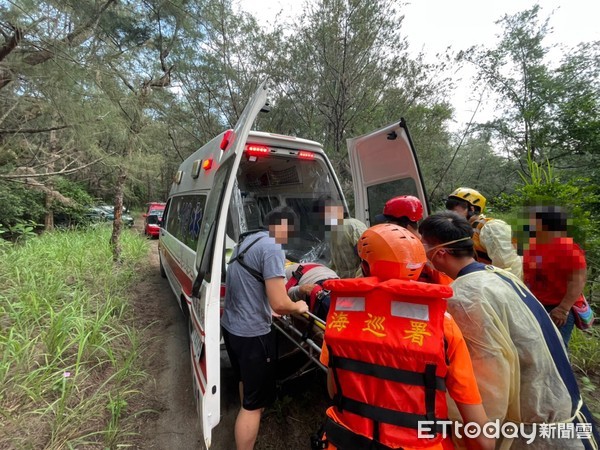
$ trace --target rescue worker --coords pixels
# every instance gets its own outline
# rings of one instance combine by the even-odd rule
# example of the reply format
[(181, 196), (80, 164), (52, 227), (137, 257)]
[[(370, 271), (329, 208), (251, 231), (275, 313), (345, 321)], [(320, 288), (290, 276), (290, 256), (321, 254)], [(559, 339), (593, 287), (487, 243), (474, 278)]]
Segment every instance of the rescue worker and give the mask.
[(330, 235), (331, 265), (331, 269), (337, 273), (341, 278), (351, 278), (356, 276), (360, 268), (360, 262), (356, 250), (356, 244), (359, 238), (366, 229), (366, 225), (354, 218), (350, 218), (345, 212), (344, 207), (341, 203), (334, 201), (330, 196), (319, 198), (317, 205), (317, 209), (324, 219), (325, 225)]
[[(376, 216), (374, 220), (378, 223), (394, 223), (408, 230), (420, 239), (420, 235), (418, 231), (418, 223), (422, 220), (424, 209), (420, 200), (414, 196), (405, 195), (391, 198), (385, 203), (383, 213)], [(438, 284), (451, 284), (452, 280), (446, 275), (434, 269), (430, 263), (426, 263), (419, 278), (420, 281)]]
[(281, 245), (286, 243), (290, 234), (294, 231), (296, 216), (290, 207), (278, 207), (265, 216), (264, 223), (269, 228), (242, 237), (230, 260), (226, 276), (226, 290), (224, 310), (221, 321), (223, 337), (232, 366), (240, 382), (241, 407), (235, 422), (235, 438), (237, 450), (250, 450), (254, 448), (263, 409), (274, 401), (276, 392), (275, 375), (275, 336), (271, 329), (272, 311), (278, 314), (307, 313), (308, 307), (304, 301), (293, 302), (287, 295), (284, 279), (284, 255)]
[(326, 266), (318, 263), (298, 263), (286, 262), (285, 271), (285, 276), (287, 281), (286, 288), (288, 295), (292, 300), (306, 300), (312, 313), (324, 320), (326, 319), (330, 303), (330, 299), (329, 292), (323, 289), (322, 286), (325, 281), (331, 279), (339, 279), (338, 274)]
[[(416, 282), (427, 259), (423, 246), (411, 232), (395, 224), (378, 224), (366, 230), (359, 240), (358, 251), (366, 278), (333, 280), (324, 282), (325, 288), (331, 291), (332, 299), (320, 362), (328, 366), (328, 390), (335, 404), (326, 411), (325, 437), (319, 448), (347, 450), (370, 449), (452, 449), (449, 433), (445, 438), (438, 422), (447, 418), (446, 391), (456, 403), (465, 422), (474, 422), (482, 426), (487, 422), (466, 345), (458, 328), (446, 311), (446, 299), (453, 294), (449, 286)], [(482, 435), (469, 441), (471, 448), (494, 449), (494, 441)]]
[(387, 201), (384, 206), (383, 212), (375, 217), (376, 224), (385, 223), (394, 223), (407, 229), (418, 237), (418, 223), (423, 217), (423, 207), (421, 201), (416, 197), (408, 195), (404, 195), (395, 197)]
[(483, 215), (486, 204), (486, 198), (476, 190), (470, 188), (460, 187), (450, 194), (446, 202), (446, 209), (456, 212), (466, 218), (474, 229), (473, 240), (477, 261), (486, 264), (492, 264), (497, 267), (510, 271), (519, 278), (523, 278), (522, 258), (518, 254), (513, 244), (511, 227), (505, 222), (499, 219), (488, 218)]
[[(578, 449), (597, 448), (597, 434), (592, 417), (582, 400), (561, 336), (541, 304), (519, 279), (507, 271), (477, 262), (474, 258), (473, 229), (465, 218), (451, 211), (446, 211), (425, 218), (419, 228), (428, 258), (438, 270), (443, 271), (455, 280), (451, 285), (455, 295), (448, 300), (448, 310), (456, 321), (467, 343), (485, 409), (490, 419), (519, 424), (526, 432), (517, 434), (512, 441), (507, 435), (500, 444), (501, 448), (522, 449)], [(572, 434), (552, 433), (545, 437), (539, 434), (540, 424), (546, 424), (547, 429), (568, 429), (565, 425), (571, 425)], [(528, 444), (526, 435), (534, 435), (534, 441)], [(575, 430), (585, 430), (585, 434), (575, 434)]]

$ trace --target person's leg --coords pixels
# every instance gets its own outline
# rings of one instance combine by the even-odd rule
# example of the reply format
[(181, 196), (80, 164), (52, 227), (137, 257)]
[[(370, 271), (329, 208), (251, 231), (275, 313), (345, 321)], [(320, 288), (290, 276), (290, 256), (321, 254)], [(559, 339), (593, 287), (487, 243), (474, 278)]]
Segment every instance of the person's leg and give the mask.
[(262, 409), (252, 410), (246, 410), (245, 408), (241, 407), (236, 419), (235, 428), (235, 438), (237, 450), (253, 450), (259, 430)]
[(235, 435), (237, 450), (252, 450), (256, 441), (260, 425), (261, 414), (265, 407), (271, 405), (275, 398), (274, 355), (274, 333), (263, 336), (244, 338), (237, 338), (240, 342), (239, 349), (242, 350), (239, 355), (242, 383), (242, 404), (236, 420), (235, 429)]

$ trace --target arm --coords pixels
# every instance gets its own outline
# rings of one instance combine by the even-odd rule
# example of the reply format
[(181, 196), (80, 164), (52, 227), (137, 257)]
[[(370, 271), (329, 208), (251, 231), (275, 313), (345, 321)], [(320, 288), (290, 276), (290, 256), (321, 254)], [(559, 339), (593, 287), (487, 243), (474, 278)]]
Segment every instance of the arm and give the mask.
[(559, 305), (549, 312), (554, 323), (559, 327), (565, 324), (570, 310), (582, 293), (587, 277), (587, 271), (585, 268), (576, 270), (570, 274), (567, 284), (567, 289), (565, 294)]
[(302, 284), (304, 285), (299, 285), (292, 287), (288, 290), (288, 294), (290, 298), (294, 301), (305, 299), (309, 296), (316, 285), (314, 284)]
[[(473, 422), (478, 424), (483, 429), (484, 425), (489, 422), (489, 420), (482, 405), (482, 404), (473, 405), (456, 402), (456, 404), (458, 409), (465, 424)], [(464, 442), (468, 450), (493, 450), (495, 447), (495, 438), (486, 438), (482, 432), (480, 435), (474, 438), (465, 438)]]
[(284, 277), (276, 277), (274, 278), (265, 279), (265, 288), (268, 300), (271, 307), (275, 313), (284, 315), (285, 314), (292, 314), (294, 313), (299, 314), (307, 312), (308, 308), (307, 304), (303, 301), (294, 302), (289, 298), (285, 289)]

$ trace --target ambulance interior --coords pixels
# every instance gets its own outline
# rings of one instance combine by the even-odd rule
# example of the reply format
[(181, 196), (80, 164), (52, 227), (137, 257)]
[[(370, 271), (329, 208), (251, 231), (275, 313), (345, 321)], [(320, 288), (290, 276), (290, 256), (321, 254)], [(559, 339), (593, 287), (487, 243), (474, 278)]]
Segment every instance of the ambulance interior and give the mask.
[(317, 154), (312, 154), (311, 158), (300, 158), (295, 155), (282, 156), (270, 155), (263, 157), (243, 157), (237, 177), (237, 187), (233, 192), (228, 223), (227, 234), (233, 243), (237, 242), (239, 235), (244, 232), (262, 227), (264, 218), (273, 208), (284, 205), (293, 208), (298, 218), (297, 228), (284, 248), (287, 259), (296, 262), (319, 262), (325, 264), (329, 262), (329, 240), (326, 234), (324, 219), (317, 209), (319, 198), (330, 197), (334, 201), (343, 204), (336, 182), (324, 160)]

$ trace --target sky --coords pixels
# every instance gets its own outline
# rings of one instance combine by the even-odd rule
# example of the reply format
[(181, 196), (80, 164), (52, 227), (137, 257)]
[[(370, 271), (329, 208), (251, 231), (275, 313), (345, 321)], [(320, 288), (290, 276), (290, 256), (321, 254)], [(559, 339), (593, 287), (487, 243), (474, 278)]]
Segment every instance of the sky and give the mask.
[[(550, 26), (554, 32), (548, 37), (547, 44), (559, 44), (572, 47), (583, 41), (600, 41), (600, 0), (505, 0), (501, 1), (479, 0), (415, 0), (400, 9), (405, 17), (401, 28), (410, 45), (410, 51), (415, 55), (422, 51), (428, 61), (435, 61), (436, 53), (444, 52), (448, 46), (457, 51), (466, 49), (474, 45), (494, 46), (501, 28), (494, 23), (506, 14), (510, 15), (529, 8), (538, 2), (541, 6), (540, 18), (550, 17)], [(261, 23), (267, 26), (275, 21), (277, 13), (281, 11), (281, 19), (292, 18), (301, 13), (303, 0), (239, 0), (241, 8), (257, 17)], [(451, 100), (456, 112), (456, 122), (451, 128), (458, 129), (470, 120), (478, 100), (473, 97), (472, 80), (473, 70), (466, 67), (462, 72), (457, 73), (454, 77), (460, 80)], [(479, 107), (474, 120), (480, 122), (492, 117), (493, 109), (489, 107)]]

